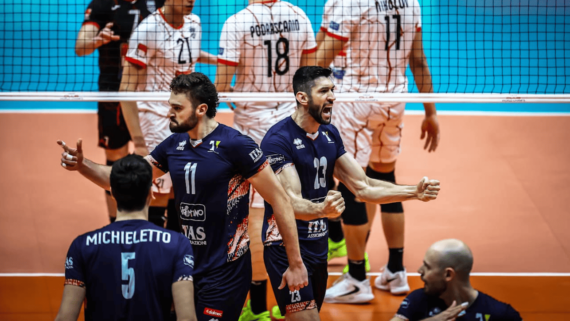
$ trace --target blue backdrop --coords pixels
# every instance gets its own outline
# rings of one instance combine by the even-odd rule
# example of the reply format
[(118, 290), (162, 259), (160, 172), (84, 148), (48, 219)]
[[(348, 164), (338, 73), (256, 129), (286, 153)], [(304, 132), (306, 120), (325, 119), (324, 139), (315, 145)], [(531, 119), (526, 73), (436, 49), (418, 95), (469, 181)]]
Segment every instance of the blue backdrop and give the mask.
[[(560, 0), (420, 0), (422, 11), (424, 46), (433, 79), (435, 93), (570, 93), (569, 79), (570, 69), (570, 18), (570, 1)], [(4, 0), (0, 6), (0, 91), (97, 91), (97, 53), (86, 57), (77, 57), (74, 52), (74, 43), (89, 1), (83, 0)], [(194, 12), (201, 17), (203, 28), (203, 49), (216, 55), (219, 36), (225, 19), (247, 6), (247, 0), (197, 0)], [(438, 109), (459, 110), (570, 112), (569, 104), (439, 104)], [(314, 32), (319, 30), (325, 0), (291, 0), (290, 2), (303, 8), (313, 23)], [(20, 103), (0, 102), (2, 108), (95, 108), (95, 103)], [(198, 64), (197, 69), (215, 79), (215, 67)], [(421, 109), (421, 104), (410, 104), (409, 109)], [(410, 76), (410, 92), (417, 91)]]

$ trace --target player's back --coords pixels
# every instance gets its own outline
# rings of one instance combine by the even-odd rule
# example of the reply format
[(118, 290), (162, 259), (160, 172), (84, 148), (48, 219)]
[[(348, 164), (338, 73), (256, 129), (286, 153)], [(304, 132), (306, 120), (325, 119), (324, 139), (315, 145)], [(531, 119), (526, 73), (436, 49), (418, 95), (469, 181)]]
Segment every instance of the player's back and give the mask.
[(278, 1), (269, 3), (255, 3), (251, 4), (227, 20), (223, 30), (219, 57), (223, 61), (236, 62), (236, 80), (234, 91), (239, 92), (292, 92), (292, 79), (295, 72), (300, 66), (302, 55), (316, 49), (313, 31), (310, 21), (303, 10), (285, 1)]
[(144, 220), (117, 221), (98, 230), (84, 234), (75, 239), (70, 249), (66, 263), (66, 283), (83, 282), (87, 290), (85, 320), (164, 320), (169, 317), (172, 301), (172, 284), (180, 279), (190, 279), (191, 275), (180, 275), (181, 269), (176, 269), (176, 265), (184, 264), (193, 268), (193, 254), (188, 240), (182, 235), (159, 227)]
[(421, 15), (418, 0), (359, 0), (355, 1), (343, 0), (335, 0), (333, 6), (333, 11), (328, 28), (327, 33), (338, 39), (349, 40), (349, 46), (347, 60), (348, 68), (342, 82), (342, 92), (406, 92), (408, 80), (405, 74), (416, 32), (421, 29)]

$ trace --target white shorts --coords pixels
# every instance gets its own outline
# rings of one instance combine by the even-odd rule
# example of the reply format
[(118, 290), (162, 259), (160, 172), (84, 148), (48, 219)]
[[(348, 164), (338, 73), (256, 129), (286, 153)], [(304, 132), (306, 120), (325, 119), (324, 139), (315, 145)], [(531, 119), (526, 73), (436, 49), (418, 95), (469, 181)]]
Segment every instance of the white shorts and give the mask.
[[(236, 104), (239, 107), (235, 110), (234, 127), (243, 134), (249, 136), (259, 145), (267, 132), (271, 127), (281, 120), (289, 116), (296, 110), (296, 103), (284, 103), (280, 104), (276, 107), (267, 106), (265, 111), (261, 110), (261, 108), (257, 102), (255, 107), (249, 106), (243, 107)], [(251, 186), (250, 195), (250, 207), (255, 208), (264, 208), (264, 200), (258, 192)], [(248, 110), (252, 112), (255, 108), (255, 111), (251, 113), (253, 117), (246, 117)]]
[(358, 163), (363, 167), (367, 167), (369, 162), (378, 163), (391, 163), (395, 161), (401, 150), (400, 146), (403, 126), (403, 118), (405, 107), (405, 103), (397, 103), (393, 104), (385, 103), (339, 103), (335, 108), (333, 112), (333, 123), (338, 129), (341, 134), (346, 152), (355, 158)]
[[(150, 153), (163, 141), (172, 134), (169, 127), (170, 123), (170, 119), (167, 117), (161, 116), (149, 111), (139, 111), (139, 120), (142, 133), (147, 147)], [(154, 180), (152, 190), (154, 193), (163, 194), (169, 194), (172, 187), (172, 181), (169, 173), (167, 173), (162, 176)]]

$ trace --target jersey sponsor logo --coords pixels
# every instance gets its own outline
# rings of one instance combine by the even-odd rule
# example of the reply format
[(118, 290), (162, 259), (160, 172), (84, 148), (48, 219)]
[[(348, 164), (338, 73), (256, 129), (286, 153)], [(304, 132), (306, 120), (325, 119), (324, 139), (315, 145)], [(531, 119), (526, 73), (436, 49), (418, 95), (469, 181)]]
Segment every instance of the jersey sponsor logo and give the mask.
[(66, 259), (65, 268), (68, 269), (73, 269), (73, 258), (71, 257), (67, 257)]
[(334, 143), (332, 144), (336, 143), (334, 141), (330, 139), (329, 134), (329, 132), (328, 131), (324, 131), (322, 132), (326, 138), (329, 144), (330, 143)]
[(190, 38), (195, 39), (196, 37), (196, 31), (195, 27), (191, 27), (190, 26), (189, 31), (191, 34), (190, 33)]
[(221, 318), (223, 314), (223, 311), (219, 310), (217, 310), (210, 308), (206, 307), (204, 310), (204, 314), (207, 315)]
[(219, 55), (223, 55), (224, 51), (224, 48), (220, 47), (218, 53)]
[(185, 255), (183, 259), (183, 263), (188, 266), (192, 268), (194, 268), (194, 263), (193, 256), (191, 255)]
[(331, 21), (329, 25), (329, 27), (330, 29), (338, 31), (340, 27), (340, 24), (333, 21)]
[(401, 304), (401, 308), (406, 309), (408, 308), (409, 304), (409, 303), (408, 299), (404, 299)]
[(300, 302), (287, 305), (286, 306), (286, 313), (294, 313), (305, 310), (309, 310), (317, 308), (315, 300), (311, 300), (311, 301)]
[(179, 146), (175, 149), (178, 150), (184, 150), (185, 146), (187, 142), (185, 139), (184, 141), (180, 142), (179, 141)]
[(297, 146), (296, 147), (297, 149), (301, 149), (305, 148), (305, 145), (304, 145), (302, 140), (300, 138), (296, 138), (295, 140), (294, 138), (293, 144)]
[(270, 165), (273, 165), (279, 163), (285, 162), (286, 160), (285, 156), (280, 154), (275, 154), (271, 155), (268, 155), (267, 158)]
[(259, 37), (264, 35), (281, 34), (284, 32), (300, 31), (300, 25), (298, 20), (286, 20), (288, 21), (283, 21), (258, 25), (254, 25), (250, 26), (250, 31), (252, 39), (255, 35)]
[(263, 153), (260, 148), (256, 148), (256, 149), (249, 153), (249, 155), (254, 162), (256, 162), (260, 160), (260, 159), (263, 155)]
[(324, 221), (324, 219), (319, 219), (321, 220), (312, 221), (308, 222), (308, 238), (318, 238), (326, 236), (328, 232), (327, 229), (327, 225)]
[(207, 245), (206, 237), (206, 233), (205, 232), (204, 227), (198, 227), (194, 228), (194, 226), (182, 224), (182, 229), (183, 233), (190, 241), (192, 245), (196, 245), (203, 246)]
[(180, 204), (181, 218), (182, 220), (197, 221), (205, 221), (206, 219), (206, 209), (205, 205), (201, 204), (194, 204), (181, 202)]

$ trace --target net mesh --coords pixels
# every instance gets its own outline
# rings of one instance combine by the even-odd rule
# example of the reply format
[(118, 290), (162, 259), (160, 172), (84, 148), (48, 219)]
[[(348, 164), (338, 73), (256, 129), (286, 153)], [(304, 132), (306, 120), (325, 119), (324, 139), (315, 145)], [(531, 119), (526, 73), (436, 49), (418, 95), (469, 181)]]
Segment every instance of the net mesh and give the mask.
[[(570, 2), (562, 0), (419, 0), (424, 51), (431, 73), (434, 93), (565, 94), (569, 93), (570, 55)], [(27, 92), (60, 91), (90, 92), (109, 89), (99, 88), (99, 51), (80, 57), (75, 52), (77, 35), (85, 19), (89, 1), (81, 0), (48, 1), (30, 0), (4, 0), (0, 5), (0, 89), (4, 92)], [(223, 26), (227, 19), (246, 7), (246, 0), (197, 0), (193, 11), (201, 20), (201, 50), (216, 56), (221, 54), (220, 39)], [(290, 0), (305, 12), (315, 34), (322, 28), (325, 0)], [(382, 21), (388, 22), (392, 28), (391, 41), (395, 41), (398, 35), (393, 31), (398, 27), (395, 15), (378, 11)], [(205, 73), (215, 82), (216, 66), (196, 62), (195, 70)], [(403, 5), (413, 0), (377, 0), (378, 5)], [(406, 72), (410, 92), (419, 92), (409, 67)], [(283, 51), (274, 43), (272, 66)], [(354, 37), (390, 37), (390, 32), (383, 28), (386, 35), (354, 35)], [(147, 1), (150, 10), (158, 6), (155, 1)], [(250, 59), (252, 64), (263, 64), (263, 59)], [(347, 7), (344, 12), (350, 12), (353, 8)], [(346, 5), (349, 1), (335, 1)], [(329, 24), (329, 30), (336, 26)], [(113, 1), (93, 0), (101, 2)]]

